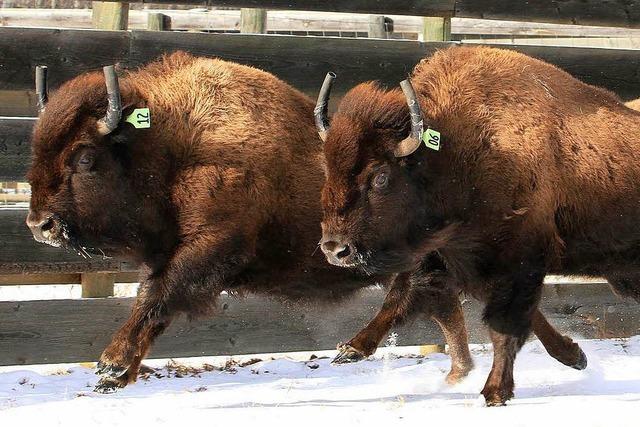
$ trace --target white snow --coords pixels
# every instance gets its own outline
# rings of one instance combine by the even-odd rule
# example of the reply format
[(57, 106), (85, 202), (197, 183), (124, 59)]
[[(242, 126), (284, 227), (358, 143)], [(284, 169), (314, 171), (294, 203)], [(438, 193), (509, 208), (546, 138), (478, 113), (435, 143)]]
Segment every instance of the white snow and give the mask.
[[(380, 349), (372, 359), (351, 365), (331, 366), (329, 357), (309, 360), (310, 353), (262, 356), (264, 361), (228, 370), (212, 370), (176, 378), (174, 368), (166, 370), (167, 360), (147, 361), (163, 378), (152, 376), (111, 395), (100, 395), (91, 391), (96, 379), (90, 366), (82, 364), (0, 367), (0, 426), (30, 425), (33, 421), (48, 426), (121, 426), (138, 422), (142, 425), (236, 425), (274, 426), (301, 425), (307, 426), (348, 425), (470, 425), (555, 427), (561, 425), (621, 427), (639, 425), (638, 414), (640, 407), (640, 335), (627, 340), (592, 340), (579, 342), (589, 358), (589, 368), (578, 372), (560, 364), (548, 356), (538, 341), (528, 343), (518, 357), (516, 364), (516, 397), (503, 408), (486, 408), (479, 394), (491, 365), (491, 347), (473, 346), (476, 369), (460, 384), (449, 386), (443, 382), (449, 367), (449, 357), (440, 353), (416, 358), (417, 347), (399, 347)], [(205, 363), (218, 367), (224, 366), (230, 357), (179, 359), (177, 363), (202, 369)], [(336, 352), (317, 352), (317, 356), (330, 356)], [(233, 359), (239, 361), (251, 358), (244, 356)]]

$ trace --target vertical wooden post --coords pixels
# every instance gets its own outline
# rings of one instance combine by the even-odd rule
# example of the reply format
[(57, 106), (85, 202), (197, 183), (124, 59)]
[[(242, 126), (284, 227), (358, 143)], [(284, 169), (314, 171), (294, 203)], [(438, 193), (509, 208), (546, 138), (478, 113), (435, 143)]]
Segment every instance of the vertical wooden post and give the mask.
[(266, 26), (267, 18), (267, 9), (241, 8), (240, 33), (259, 34), (266, 34), (267, 30)]
[(381, 15), (369, 15), (368, 38), (379, 38), (384, 39), (388, 38), (387, 35), (385, 20), (385, 17)]
[(153, 31), (171, 31), (171, 16), (160, 13), (149, 13), (147, 16), (147, 29)]
[(451, 40), (451, 18), (433, 17), (423, 17), (423, 41), (427, 42), (432, 41), (447, 41)]
[[(94, 1), (92, 4), (92, 24), (94, 28), (108, 30), (126, 30), (128, 26), (129, 3), (107, 2)], [(115, 273), (81, 273), (81, 280), (82, 291), (81, 296), (84, 298), (95, 298), (113, 296), (114, 294)]]
[(94, 1), (92, 4), (92, 24), (94, 28), (109, 30), (126, 30), (128, 27), (128, 21), (129, 3), (110, 2), (104, 2)]
[(114, 294), (115, 273), (82, 273), (81, 276), (82, 293), (81, 294), (82, 298), (95, 298), (113, 296)]

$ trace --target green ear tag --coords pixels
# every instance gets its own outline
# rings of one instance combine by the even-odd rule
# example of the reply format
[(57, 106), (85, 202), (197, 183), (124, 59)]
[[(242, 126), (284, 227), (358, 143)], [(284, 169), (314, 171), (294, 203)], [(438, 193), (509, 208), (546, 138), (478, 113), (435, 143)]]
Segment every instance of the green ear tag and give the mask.
[(150, 113), (149, 108), (136, 108), (130, 115), (126, 117), (125, 121), (130, 123), (136, 128), (150, 128), (151, 126), (150, 117)]
[(436, 151), (439, 151), (440, 145), (440, 134), (438, 131), (431, 129), (426, 129), (422, 135), (422, 139), (426, 146)]

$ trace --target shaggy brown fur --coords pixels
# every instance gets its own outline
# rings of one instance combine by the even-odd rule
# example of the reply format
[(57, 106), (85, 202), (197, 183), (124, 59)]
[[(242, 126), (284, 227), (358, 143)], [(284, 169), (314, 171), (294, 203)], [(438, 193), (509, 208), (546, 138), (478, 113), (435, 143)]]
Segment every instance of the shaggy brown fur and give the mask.
[[(37, 125), (33, 139), (34, 160), (29, 176), (33, 193), (28, 223), (39, 240), (79, 251), (127, 258), (147, 268), (131, 317), (115, 335), (100, 359), (99, 370), (103, 377), (96, 389), (106, 392), (135, 380), (141, 362), (153, 341), (180, 312), (193, 316), (208, 314), (221, 290), (258, 292), (298, 299), (334, 301), (376, 281), (390, 282), (393, 276), (368, 277), (328, 265), (317, 247), (321, 221), (322, 145), (314, 129), (312, 118), (313, 104), (308, 98), (268, 73), (233, 63), (177, 53), (120, 78), (125, 117), (133, 108), (148, 107), (151, 112), (151, 129), (137, 129), (123, 122), (113, 133), (103, 137), (97, 131), (97, 120), (105, 114), (106, 100), (104, 77), (95, 73), (83, 75), (65, 84), (53, 95)], [(409, 309), (433, 317), (445, 330), (453, 356), (451, 382), (465, 375), (472, 366), (459, 302), (454, 292), (445, 290)], [(392, 325), (405, 318), (406, 306), (387, 304), (376, 325), (366, 329), (341, 352), (340, 362), (370, 355)]]
[(322, 194), (324, 241), (335, 245), (336, 240), (350, 248), (338, 262), (333, 254), (327, 257), (337, 265), (355, 265), (370, 273), (403, 273), (423, 270), (437, 277), (437, 286), (461, 289), (486, 302), (485, 319), (490, 328), (495, 352), (493, 369), (482, 392), (490, 406), (503, 404), (513, 396), (513, 360), (532, 328), (545, 329), (537, 307), (545, 273), (604, 275), (619, 294), (640, 298), (635, 261), (640, 255), (640, 161), (640, 114), (624, 106), (616, 96), (604, 90), (583, 83), (551, 65), (515, 52), (483, 47), (456, 47), (441, 51), (417, 64), (411, 79), (428, 126), (441, 132), (442, 144), (439, 152), (422, 146), (409, 157), (393, 158), (394, 147), (409, 134), (409, 111), (400, 89), (386, 91), (369, 82), (359, 85), (347, 93), (332, 120), (325, 146), (328, 176)]

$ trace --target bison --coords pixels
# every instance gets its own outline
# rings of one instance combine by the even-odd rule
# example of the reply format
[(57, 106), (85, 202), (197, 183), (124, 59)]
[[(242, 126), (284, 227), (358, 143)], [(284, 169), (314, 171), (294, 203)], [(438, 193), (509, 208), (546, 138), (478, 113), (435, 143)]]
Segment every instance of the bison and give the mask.
[(502, 405), (513, 396), (513, 365), (517, 353), (540, 318), (538, 307), (544, 276), (549, 273), (605, 276), (618, 294), (640, 299), (636, 261), (640, 255), (640, 161), (640, 113), (627, 108), (613, 93), (583, 83), (552, 65), (513, 51), (484, 47), (451, 47), (422, 60), (399, 89), (385, 90), (372, 81), (358, 85), (346, 94), (327, 126), (318, 127), (325, 141), (326, 181), (322, 191), (322, 248), (330, 264), (358, 269), (369, 274), (397, 274), (401, 277), (420, 276), (419, 283), (395, 281), (391, 293), (401, 295), (397, 304), (404, 304), (415, 291), (449, 289), (464, 291), (485, 303), (484, 316), (494, 348), (494, 364), (482, 392), (488, 405)]
[[(266, 72), (222, 60), (199, 58), (183, 53), (176, 53), (118, 78), (113, 69), (82, 75), (64, 84), (48, 99), (42, 74), (37, 80), (40, 115), (33, 136), (33, 163), (28, 176), (33, 189), (28, 224), (37, 240), (90, 256), (95, 253), (129, 260), (144, 268), (139, 293), (129, 318), (99, 358), (97, 391), (108, 392), (135, 381), (139, 367), (155, 338), (181, 313), (194, 317), (209, 314), (220, 291), (255, 292), (297, 300), (334, 301), (375, 283), (418, 282), (424, 279), (413, 275), (365, 275), (327, 264), (317, 247), (321, 221), (322, 145), (311, 118), (315, 106), (307, 97)], [(463, 316), (456, 290), (424, 288), (408, 305), (396, 306), (397, 292), (394, 287), (377, 317), (343, 348), (335, 362), (355, 360), (371, 354), (392, 325), (411, 315), (427, 314), (441, 325), (453, 356), (449, 382), (462, 378), (472, 368)], [(542, 317), (539, 330), (550, 352), (564, 363), (574, 365), (579, 348), (549, 327)]]

